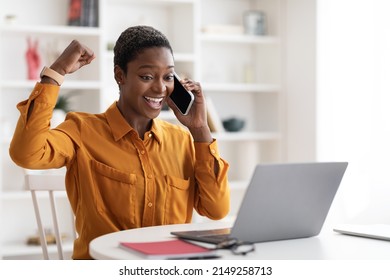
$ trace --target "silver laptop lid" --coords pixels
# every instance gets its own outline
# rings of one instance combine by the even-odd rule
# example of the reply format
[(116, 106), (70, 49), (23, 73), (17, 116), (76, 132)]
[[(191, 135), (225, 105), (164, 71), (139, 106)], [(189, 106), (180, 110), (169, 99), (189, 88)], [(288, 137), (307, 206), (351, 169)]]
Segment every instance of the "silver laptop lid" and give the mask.
[(318, 235), (322, 227), (348, 164), (344, 162), (326, 162), (322, 163), (300, 163), (257, 165), (254, 174), (244, 197), (234, 225), (230, 236), (246, 242), (259, 242), (308, 237)]

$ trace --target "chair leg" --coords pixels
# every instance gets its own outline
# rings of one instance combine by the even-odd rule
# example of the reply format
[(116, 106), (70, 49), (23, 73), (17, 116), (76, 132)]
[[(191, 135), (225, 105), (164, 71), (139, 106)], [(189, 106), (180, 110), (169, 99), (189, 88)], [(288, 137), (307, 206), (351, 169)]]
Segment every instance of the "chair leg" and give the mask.
[(53, 223), (56, 240), (56, 244), (58, 253), (59, 259), (63, 260), (64, 258), (64, 256), (62, 246), (62, 239), (60, 234), (59, 229), (58, 219), (56, 213), (56, 205), (54, 197), (53, 191), (49, 191), (50, 200)]
[(37, 197), (35, 191), (31, 191), (34, 209), (37, 222), (40, 240), (43, 256), (44, 259), (47, 260), (49, 259), (47, 244), (46, 237), (42, 222), (40, 217), (40, 212), (39, 210)]

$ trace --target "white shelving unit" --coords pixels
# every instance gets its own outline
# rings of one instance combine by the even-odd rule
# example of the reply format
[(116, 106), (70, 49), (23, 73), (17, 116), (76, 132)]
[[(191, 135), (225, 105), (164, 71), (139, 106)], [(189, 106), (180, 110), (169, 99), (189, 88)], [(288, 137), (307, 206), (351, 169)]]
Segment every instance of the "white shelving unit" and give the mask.
[[(41, 67), (51, 64), (55, 58), (69, 43), (73, 39), (77, 39), (92, 47), (100, 53), (102, 36), (100, 27), (73, 27), (67, 26), (67, 17), (68, 1), (56, 0), (38, 0), (34, 2), (19, 0), (14, 1), (0, 0), (1, 9), (0, 14), (0, 118), (2, 126), (1, 137), (1, 156), (0, 168), (1, 172), (0, 195), (1, 203), (0, 218), (2, 230), (0, 241), (2, 259), (32, 259), (41, 258), (41, 246), (26, 245), (27, 237), (37, 235), (35, 218), (32, 203), (31, 194), (24, 189), (24, 171), (13, 163), (9, 157), (8, 152), (10, 141), (19, 113), (16, 109), (16, 104), (27, 98), (34, 86), (37, 80), (27, 80), (27, 65), (25, 59), (25, 53), (27, 49), (27, 38), (38, 42), (39, 51), (41, 59)], [(97, 112), (101, 111), (100, 103), (102, 94), (102, 81), (100, 72), (103, 60), (98, 58), (90, 68), (68, 76), (66, 82), (61, 89), (61, 95), (77, 93), (71, 100), (74, 110)], [(64, 195), (57, 200), (61, 210), (68, 209), (67, 197)], [(70, 232), (71, 223), (67, 222), (63, 227), (64, 233)], [(14, 23), (5, 20), (6, 15), (15, 15)], [(67, 244), (65, 248), (68, 256), (72, 250), (72, 244)], [(39, 199), (48, 200), (44, 196)], [(49, 215), (46, 219), (50, 219)]]
[[(113, 76), (113, 53), (108, 48), (126, 27), (139, 24), (153, 25), (167, 35), (174, 50), (176, 72), (201, 82), (205, 94), (212, 98), (220, 118), (239, 117), (246, 121), (243, 131), (214, 133), (219, 142), (221, 153), (231, 164), (230, 178), (232, 189), (232, 216), (236, 211), (255, 165), (261, 162), (283, 161), (284, 122), (283, 107), (284, 98), (282, 45), (283, 39), (281, 14), (285, 0), (142, 0), (99, 0), (99, 27), (67, 27), (67, 1), (59, 0), (0, 0), (0, 88), (0, 119), (2, 127), (0, 172), (1, 177), (0, 198), (2, 231), (1, 242), (3, 258), (34, 258), (38, 254), (37, 250), (24, 245), (26, 236), (35, 233), (35, 221), (33, 216), (30, 195), (24, 190), (23, 171), (12, 163), (8, 155), (9, 142), (19, 114), (15, 107), (18, 102), (27, 98), (35, 83), (26, 79), (27, 69), (24, 56), (27, 48), (26, 38), (38, 39), (42, 58), (41, 66), (50, 64), (53, 58), (73, 39), (78, 39), (96, 51), (97, 57), (90, 66), (69, 76), (61, 88), (61, 94), (78, 94), (72, 97), (73, 109), (95, 113), (104, 111), (119, 95)], [(267, 34), (263, 36), (239, 34), (221, 34), (203, 33), (204, 27), (211, 25), (242, 25), (242, 14), (249, 9), (263, 10), (267, 16)], [(160, 117), (169, 121), (176, 121), (172, 112), (166, 111)], [(3, 19), (10, 14), (17, 16), (14, 23), (8, 23)]]

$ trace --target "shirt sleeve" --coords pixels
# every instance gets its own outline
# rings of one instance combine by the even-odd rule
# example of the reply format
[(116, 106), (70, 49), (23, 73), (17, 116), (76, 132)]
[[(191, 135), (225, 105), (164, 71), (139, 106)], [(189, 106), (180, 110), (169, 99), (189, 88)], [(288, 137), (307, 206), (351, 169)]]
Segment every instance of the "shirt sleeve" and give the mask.
[(215, 138), (211, 144), (195, 142), (195, 154), (196, 158), (195, 169), (195, 176), (198, 188), (198, 194), (197, 199), (195, 202), (195, 208), (199, 214), (215, 220), (220, 219), (226, 216), (230, 209), (230, 190), (228, 182), (228, 173), (229, 165), (225, 160), (220, 157), (218, 150), (217, 142)]
[(59, 92), (59, 86), (48, 84), (37, 83), (34, 88), (28, 99), (19, 103), (16, 108), (20, 111), (20, 116), (11, 142), (9, 152), (12, 159), (19, 166), (30, 169), (40, 169), (59, 168), (65, 165), (74, 154), (74, 148), (71, 140), (66, 134), (54, 129), (50, 129), (50, 122)]

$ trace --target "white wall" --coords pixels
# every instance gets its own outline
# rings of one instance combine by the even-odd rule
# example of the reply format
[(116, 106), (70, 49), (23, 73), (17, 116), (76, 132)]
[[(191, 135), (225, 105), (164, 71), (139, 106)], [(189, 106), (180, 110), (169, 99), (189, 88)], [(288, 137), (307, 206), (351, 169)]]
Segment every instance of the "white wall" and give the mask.
[(285, 22), (286, 42), (285, 56), (286, 60), (286, 131), (287, 139), (285, 148), (287, 161), (348, 161), (349, 165), (329, 217), (330, 223), (345, 222), (368, 223), (390, 223), (390, 43), (390, 19), (388, 15), (390, 0), (286, 0)]
[(284, 51), (286, 64), (285, 82), (286, 104), (286, 133), (287, 137), (286, 142), (286, 160), (291, 162), (302, 161), (314, 161), (316, 154), (316, 39), (316, 1), (312, 0), (286, 0), (285, 22), (286, 46)]
[(336, 222), (373, 223), (390, 223), (390, 67), (390, 19), (389, 15), (390, 1), (386, 0), (318, 0), (318, 20), (317, 117), (317, 160), (335, 160), (346, 161), (350, 163), (335, 202), (336, 206), (332, 214)]

